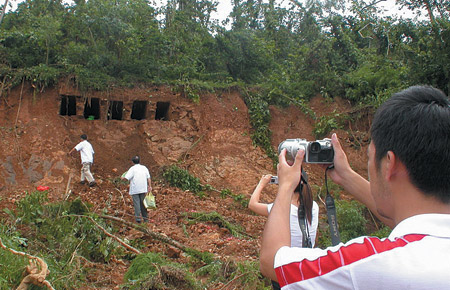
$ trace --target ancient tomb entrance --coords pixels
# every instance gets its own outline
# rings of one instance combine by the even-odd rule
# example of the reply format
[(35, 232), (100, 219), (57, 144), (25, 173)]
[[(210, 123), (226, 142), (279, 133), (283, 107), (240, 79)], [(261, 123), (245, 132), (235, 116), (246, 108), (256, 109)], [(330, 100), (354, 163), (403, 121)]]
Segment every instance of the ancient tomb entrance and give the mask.
[(156, 109), (155, 120), (161, 120), (165, 121), (169, 120), (169, 112), (170, 102), (157, 102)]
[(87, 119), (91, 120), (94, 119), (99, 119), (100, 117), (100, 100), (97, 98), (88, 98), (87, 100), (86, 98), (84, 109), (84, 118)]
[(69, 116), (76, 115), (76, 96), (63, 96), (65, 95), (61, 96), (60, 115), (65, 115)]
[(108, 112), (107, 117), (108, 120), (122, 120), (123, 106), (123, 102), (121, 101), (111, 101), (109, 104)]
[(134, 101), (132, 107), (131, 119), (140, 120), (145, 119), (146, 115), (147, 102), (145, 101)]

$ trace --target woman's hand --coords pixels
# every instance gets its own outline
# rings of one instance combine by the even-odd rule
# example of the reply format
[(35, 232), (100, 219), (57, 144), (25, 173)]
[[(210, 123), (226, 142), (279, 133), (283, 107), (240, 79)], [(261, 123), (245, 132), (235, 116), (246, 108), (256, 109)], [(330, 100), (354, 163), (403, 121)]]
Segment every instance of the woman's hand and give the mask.
[(269, 184), (270, 180), (272, 176), (273, 175), (267, 174), (265, 175), (263, 175), (260, 180), (259, 183), (262, 186), (267, 186), (265, 185)]

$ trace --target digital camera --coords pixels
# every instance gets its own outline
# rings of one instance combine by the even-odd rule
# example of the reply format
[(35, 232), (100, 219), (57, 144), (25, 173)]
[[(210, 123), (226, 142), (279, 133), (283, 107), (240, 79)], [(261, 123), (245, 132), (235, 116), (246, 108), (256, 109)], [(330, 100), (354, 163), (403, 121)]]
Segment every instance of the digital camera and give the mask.
[(271, 176), (271, 178), (269, 182), (269, 184), (278, 184), (278, 176)]
[(326, 138), (322, 140), (308, 141), (305, 139), (287, 139), (279, 144), (278, 149), (278, 154), (285, 148), (287, 149), (286, 156), (286, 160), (294, 160), (297, 153), (299, 149), (305, 149), (305, 156), (304, 160), (306, 163), (325, 164), (333, 164), (334, 155), (334, 151), (331, 143), (331, 139)]

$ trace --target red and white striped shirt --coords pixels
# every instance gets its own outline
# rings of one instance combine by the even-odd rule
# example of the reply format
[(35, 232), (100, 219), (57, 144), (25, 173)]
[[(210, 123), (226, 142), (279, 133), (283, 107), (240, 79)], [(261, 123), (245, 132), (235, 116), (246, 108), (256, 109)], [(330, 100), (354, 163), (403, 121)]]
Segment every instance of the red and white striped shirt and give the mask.
[(275, 269), (279, 283), (283, 290), (302, 289), (359, 289), (363, 290), (374, 289), (450, 289), (450, 215), (440, 214), (424, 214), (408, 218), (397, 225), (388, 238), (382, 239), (374, 237), (359, 237), (346, 243), (324, 249), (313, 249), (282, 247), (275, 256)]

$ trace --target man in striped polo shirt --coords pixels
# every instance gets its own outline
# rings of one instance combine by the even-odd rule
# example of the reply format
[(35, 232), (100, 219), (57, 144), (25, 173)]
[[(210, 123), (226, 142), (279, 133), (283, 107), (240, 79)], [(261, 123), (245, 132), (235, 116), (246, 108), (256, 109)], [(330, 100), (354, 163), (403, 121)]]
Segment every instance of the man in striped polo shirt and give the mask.
[(336, 135), (331, 136), (335, 153), (334, 169), (329, 171), (330, 177), (378, 216), (386, 224), (394, 229), (388, 238), (362, 237), (324, 249), (290, 248), (289, 218), (290, 194), (298, 183), (304, 151), (300, 150), (293, 165), (287, 164), (285, 149), (280, 153), (278, 166), (279, 190), (272, 210), (265, 227), (260, 255), (260, 268), (264, 275), (279, 282), (283, 290), (302, 289), (450, 289), (450, 100), (442, 91), (426, 86), (414, 86), (395, 94), (377, 110), (371, 128), (371, 142), (368, 149), (368, 164), (369, 182), (352, 170)]

